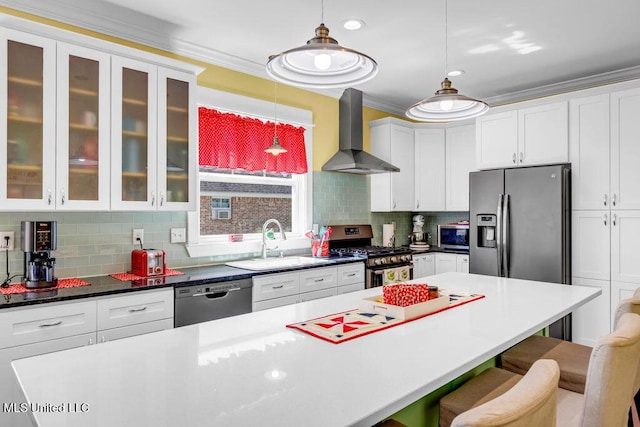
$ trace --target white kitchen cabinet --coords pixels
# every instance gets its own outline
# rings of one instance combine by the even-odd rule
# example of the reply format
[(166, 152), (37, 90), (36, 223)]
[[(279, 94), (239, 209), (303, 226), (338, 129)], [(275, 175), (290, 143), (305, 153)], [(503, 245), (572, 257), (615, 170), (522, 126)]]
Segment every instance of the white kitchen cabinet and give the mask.
[(448, 272), (462, 272), (469, 273), (469, 255), (463, 254), (459, 254), (443, 253), (437, 252), (439, 253), (435, 253), (435, 274), (440, 274)]
[(371, 140), (371, 154), (398, 167), (401, 172), (371, 174), (371, 211), (411, 211), (415, 209), (414, 185), (414, 132), (411, 123), (391, 118), (386, 118), (370, 122)]
[(56, 96), (55, 41), (45, 38), (0, 27), (0, 57), (2, 65), (0, 69), (0, 164), (5, 175), (0, 190), (0, 210), (10, 210), (17, 211), (55, 209)]
[(64, 43), (57, 43), (57, 110), (56, 163), (56, 189), (55, 202), (57, 210), (108, 210), (110, 198), (110, 116), (110, 54)]
[(635, 209), (640, 210), (640, 168), (640, 162), (640, 119), (640, 88), (614, 92), (610, 95), (611, 109), (611, 209)]
[(596, 280), (580, 278), (572, 278), (572, 285), (595, 287), (601, 289), (602, 293), (593, 300), (582, 306), (572, 313), (572, 341), (583, 345), (594, 346), (598, 337), (606, 335), (611, 332), (611, 293), (610, 282), (606, 280)]
[(445, 211), (445, 129), (422, 128), (418, 128), (414, 130), (415, 170), (415, 205), (412, 210), (415, 211)]
[(413, 277), (414, 279), (430, 276), (435, 274), (435, 254), (431, 253), (421, 253), (413, 254), (412, 258), (413, 260)]
[(469, 211), (469, 172), (475, 170), (475, 125), (467, 125), (465, 126), (452, 127), (446, 129), (446, 196), (445, 207), (447, 211)]
[(321, 267), (289, 272), (263, 275), (253, 277), (253, 290), (252, 311), (257, 311), (334, 295), (364, 289), (364, 263), (359, 262), (333, 266)]
[(342, 264), (337, 266), (337, 280), (338, 292), (339, 294), (362, 290), (365, 288), (365, 273), (364, 262)]
[[(94, 332), (85, 334), (71, 336), (39, 342), (6, 348), (0, 350), (0, 401), (3, 404), (19, 404), (23, 401), (17, 396), (21, 396), (13, 372), (11, 365), (11, 361), (22, 358), (30, 357), (58, 351), (70, 349), (92, 344), (96, 342), (96, 334)], [(31, 418), (27, 412), (10, 412), (0, 411), (0, 425), (4, 426), (21, 427), (32, 426)], [(42, 402), (45, 403), (54, 403), (52, 402)]]
[(138, 292), (120, 296), (97, 300), (97, 342), (101, 343), (117, 339), (173, 328), (174, 306), (174, 296), (172, 288), (150, 291)]
[(579, 211), (572, 211), (572, 277), (600, 280), (610, 280), (611, 250), (610, 240), (611, 220), (611, 213), (607, 210)]
[(626, 282), (640, 284), (640, 257), (638, 253), (638, 244), (640, 237), (640, 211), (631, 211), (615, 210), (611, 212), (611, 281)]
[(611, 196), (610, 185), (610, 112), (609, 94), (601, 94), (587, 97), (572, 99), (570, 103), (570, 157), (572, 173), (572, 210), (578, 210), (596, 209), (595, 210), (609, 209)]
[(457, 255), (456, 258), (456, 271), (459, 272), (465, 273), (469, 273), (469, 256), (467, 255)]
[(611, 316), (610, 324), (612, 328), (613, 326), (614, 316), (618, 306), (619, 302), (627, 298), (631, 298), (638, 287), (640, 287), (640, 283), (623, 282), (611, 281), (611, 300), (610, 304)]
[(567, 162), (569, 158), (568, 125), (568, 109), (566, 100), (547, 104), (520, 108), (516, 110), (489, 113), (476, 119), (476, 166), (480, 169), (486, 169)]

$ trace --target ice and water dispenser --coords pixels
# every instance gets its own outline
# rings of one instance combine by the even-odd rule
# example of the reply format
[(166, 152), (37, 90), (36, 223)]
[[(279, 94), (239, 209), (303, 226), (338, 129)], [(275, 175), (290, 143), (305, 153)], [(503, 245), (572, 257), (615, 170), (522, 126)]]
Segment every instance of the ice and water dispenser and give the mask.
[(497, 219), (495, 214), (481, 214), (477, 216), (477, 234), (478, 238), (477, 247), (494, 248), (496, 247), (496, 235)]

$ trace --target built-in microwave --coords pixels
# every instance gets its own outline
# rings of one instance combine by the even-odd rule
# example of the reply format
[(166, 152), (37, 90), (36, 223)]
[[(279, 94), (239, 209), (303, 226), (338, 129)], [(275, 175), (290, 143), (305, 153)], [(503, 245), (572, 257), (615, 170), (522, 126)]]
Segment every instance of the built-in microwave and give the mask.
[(462, 222), (460, 223), (451, 223), (438, 225), (438, 246), (443, 249), (458, 250), (469, 250), (469, 222)]

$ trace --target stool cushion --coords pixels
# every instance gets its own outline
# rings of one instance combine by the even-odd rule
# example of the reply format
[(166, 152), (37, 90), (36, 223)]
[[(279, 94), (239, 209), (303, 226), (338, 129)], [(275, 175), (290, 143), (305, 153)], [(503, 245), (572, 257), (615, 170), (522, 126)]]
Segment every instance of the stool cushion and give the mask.
[(525, 374), (537, 359), (551, 359), (556, 361), (560, 368), (560, 376), (559, 387), (565, 389), (579, 393), (584, 393), (587, 374), (592, 348), (579, 344), (548, 337), (533, 335), (505, 352), (501, 356), (501, 364), (502, 368), (521, 375)]
[(494, 368), (489, 368), (480, 374), (472, 378), (461, 387), (457, 389), (445, 396), (440, 400), (440, 406), (439, 423), (440, 427), (449, 427), (456, 416), (472, 408), (483, 404), (501, 395), (513, 387), (523, 376), (502, 369)]

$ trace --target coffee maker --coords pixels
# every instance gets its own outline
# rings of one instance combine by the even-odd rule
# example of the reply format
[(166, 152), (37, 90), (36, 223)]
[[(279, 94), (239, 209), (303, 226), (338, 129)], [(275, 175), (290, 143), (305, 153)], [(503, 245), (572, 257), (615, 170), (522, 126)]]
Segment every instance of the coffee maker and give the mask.
[(429, 249), (428, 240), (428, 233), (423, 231), (425, 220), (424, 215), (413, 215), (413, 231), (410, 236), (410, 249), (419, 250), (424, 250)]
[(29, 289), (38, 288), (47, 288), (57, 286), (58, 280), (54, 275), (55, 258), (52, 258), (50, 252), (57, 249), (57, 221), (21, 221), (21, 249), (24, 253), (24, 286)]

